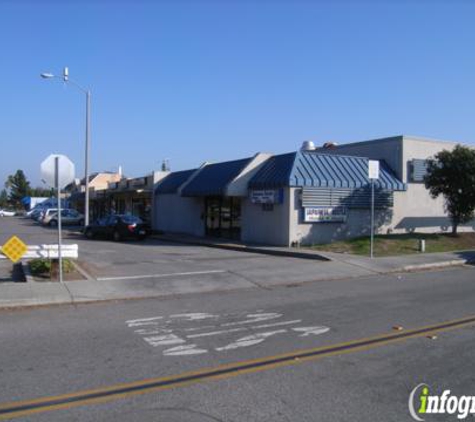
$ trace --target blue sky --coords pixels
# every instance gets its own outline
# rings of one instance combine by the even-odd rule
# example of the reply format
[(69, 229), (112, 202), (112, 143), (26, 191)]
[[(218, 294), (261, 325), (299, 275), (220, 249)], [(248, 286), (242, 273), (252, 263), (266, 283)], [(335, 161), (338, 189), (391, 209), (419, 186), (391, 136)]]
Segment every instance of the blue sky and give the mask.
[(234, 1), (114, 2), (0, 1), (0, 95), (2, 99), (0, 123), (0, 182), (17, 169), (23, 169), (35, 185), (40, 184), (39, 165), (52, 152), (66, 154), (76, 163), (78, 176), (83, 175), (84, 149), (84, 96), (71, 87), (66, 87), (58, 80), (41, 80), (38, 74), (48, 71), (60, 74), (63, 66), (69, 66), (71, 77), (92, 90), (92, 170), (115, 170), (121, 164), (127, 176), (140, 176), (160, 167), (161, 159), (169, 158), (172, 170), (192, 168), (204, 161), (216, 161), (246, 157), (260, 151), (279, 153), (297, 149), (303, 140), (349, 142), (399, 134), (408, 134), (471, 143), (475, 142), (475, 25), (475, 3), (466, 1), (339, 1)]

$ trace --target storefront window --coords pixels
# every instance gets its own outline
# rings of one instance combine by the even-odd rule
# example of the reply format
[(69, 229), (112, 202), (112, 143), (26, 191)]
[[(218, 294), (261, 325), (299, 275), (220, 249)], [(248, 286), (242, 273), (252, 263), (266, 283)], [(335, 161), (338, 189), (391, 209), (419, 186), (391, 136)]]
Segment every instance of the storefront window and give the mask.
[(151, 220), (151, 202), (149, 198), (134, 198), (136, 199), (132, 199), (132, 215), (136, 216), (140, 218), (144, 221), (146, 222), (150, 222)]
[(241, 217), (240, 199), (231, 197), (207, 197), (205, 201), (206, 207), (206, 235), (213, 237), (220, 237), (234, 239), (240, 239)]

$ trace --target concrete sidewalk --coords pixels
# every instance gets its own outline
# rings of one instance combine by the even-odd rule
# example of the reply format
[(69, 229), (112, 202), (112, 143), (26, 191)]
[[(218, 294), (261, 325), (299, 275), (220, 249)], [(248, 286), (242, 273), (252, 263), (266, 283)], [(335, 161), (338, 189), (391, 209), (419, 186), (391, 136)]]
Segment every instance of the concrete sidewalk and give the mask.
[(475, 251), (465, 251), (438, 253), (425, 253), (387, 257), (380, 257), (372, 259), (368, 257), (357, 255), (336, 253), (320, 251), (304, 248), (276, 247), (247, 244), (235, 241), (223, 241), (223, 239), (202, 238), (185, 235), (173, 234), (154, 235), (155, 238), (172, 242), (197, 245), (244, 252), (318, 260), (344, 263), (363, 268), (375, 273), (385, 273), (403, 271), (423, 270), (429, 268), (443, 267), (457, 265), (462, 265), (475, 262)]
[(232, 240), (224, 240), (220, 238), (215, 238), (205, 237), (205, 238), (179, 234), (156, 234), (151, 236), (158, 240), (169, 242), (208, 247), (235, 251), (277, 256), (296, 258), (325, 261), (330, 260), (318, 251), (302, 248), (294, 248), (248, 244)]
[(222, 239), (204, 238), (178, 234), (153, 235), (153, 237), (159, 240), (178, 243), (203, 246), (228, 250), (277, 256), (324, 261), (330, 261), (344, 263), (367, 269), (372, 272), (379, 273), (419, 270), (430, 268), (458, 265), (462, 265), (475, 262), (475, 251), (466, 251), (439, 253), (432, 253), (416, 254), (388, 257), (380, 257), (372, 259), (368, 257), (357, 255), (336, 253), (313, 250), (309, 248), (299, 248), (268, 246), (253, 244), (246, 244), (236, 241), (226, 241)]
[(315, 262), (315, 272), (290, 273), (281, 275), (271, 273), (267, 270), (246, 272), (212, 271), (203, 274), (195, 273), (179, 273), (160, 276), (129, 279), (99, 280), (93, 279), (60, 283), (54, 282), (7, 282), (5, 277), (0, 285), (0, 308), (8, 308), (60, 304), (70, 304), (110, 300), (119, 300), (170, 296), (194, 293), (202, 293), (250, 288), (268, 289), (281, 285), (297, 285), (303, 283), (354, 278), (381, 274), (422, 270), (475, 263), (475, 251), (410, 255), (372, 259), (348, 254), (321, 253), (326, 261), (319, 259)]
[(348, 264), (369, 270), (375, 273), (383, 274), (395, 272), (420, 271), (423, 270), (441, 268), (460, 265), (475, 264), (475, 251), (459, 251), (457, 252), (431, 253), (423, 253), (386, 257), (370, 258), (357, 255), (326, 252), (320, 252), (320, 254), (335, 263), (339, 262)]

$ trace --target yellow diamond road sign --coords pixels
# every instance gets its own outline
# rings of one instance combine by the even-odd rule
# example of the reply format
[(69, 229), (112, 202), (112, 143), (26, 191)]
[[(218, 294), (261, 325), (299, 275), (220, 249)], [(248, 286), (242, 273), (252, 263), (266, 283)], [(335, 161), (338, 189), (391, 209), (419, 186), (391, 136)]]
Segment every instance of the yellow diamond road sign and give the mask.
[(10, 259), (14, 263), (20, 260), (23, 255), (27, 252), (27, 245), (20, 240), (17, 236), (12, 236), (2, 247), (2, 253)]

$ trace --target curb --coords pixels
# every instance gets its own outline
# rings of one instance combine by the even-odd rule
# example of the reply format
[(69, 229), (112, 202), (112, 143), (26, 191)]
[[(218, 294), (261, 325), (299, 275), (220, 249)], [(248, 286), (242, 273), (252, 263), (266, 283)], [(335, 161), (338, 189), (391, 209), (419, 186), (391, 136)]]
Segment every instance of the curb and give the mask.
[(295, 251), (291, 251), (261, 248), (256, 246), (246, 246), (248, 245), (210, 243), (190, 240), (182, 240), (159, 235), (153, 235), (149, 237), (157, 240), (181, 244), (186, 244), (191, 245), (202, 246), (211, 248), (228, 250), (274, 256), (297, 258), (304, 259), (321, 261), (325, 262), (334, 260), (316, 253), (310, 253)]
[(402, 271), (413, 271), (431, 269), (444, 268), (456, 266), (470, 265), (475, 263), (475, 260), (457, 259), (458, 260), (442, 261), (444, 262), (432, 263), (420, 264), (408, 265), (402, 268)]

